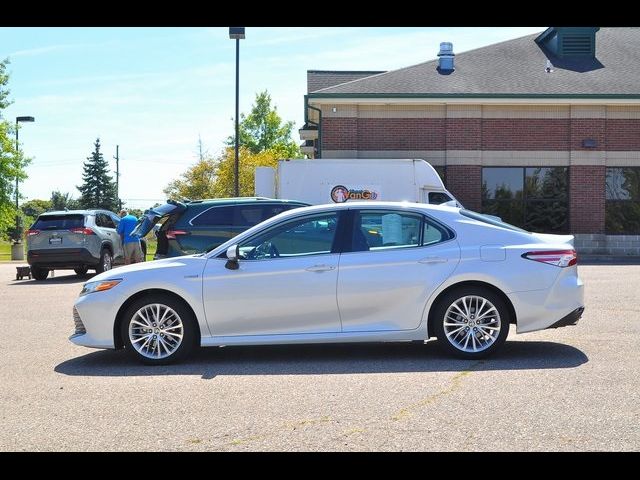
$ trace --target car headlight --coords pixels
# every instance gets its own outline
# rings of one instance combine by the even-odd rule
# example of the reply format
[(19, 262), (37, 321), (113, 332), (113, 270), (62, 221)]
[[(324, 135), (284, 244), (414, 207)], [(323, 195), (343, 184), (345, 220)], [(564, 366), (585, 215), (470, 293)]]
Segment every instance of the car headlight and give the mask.
[(113, 279), (109, 280), (92, 282), (85, 283), (80, 293), (80, 296), (86, 295), (90, 293), (99, 292), (109, 290), (119, 284), (123, 279)]

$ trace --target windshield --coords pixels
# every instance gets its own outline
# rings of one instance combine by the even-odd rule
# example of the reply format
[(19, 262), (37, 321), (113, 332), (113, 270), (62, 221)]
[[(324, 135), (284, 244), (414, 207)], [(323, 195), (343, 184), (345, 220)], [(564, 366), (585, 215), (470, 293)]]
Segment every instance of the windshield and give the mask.
[(40, 216), (31, 228), (35, 230), (68, 230), (74, 228), (82, 228), (84, 225), (84, 215), (73, 214), (75, 215), (52, 215)]
[(469, 210), (461, 209), (460, 212), (463, 215), (469, 218), (489, 224), (495, 226), (519, 232), (530, 233), (525, 230), (515, 226), (488, 216)]

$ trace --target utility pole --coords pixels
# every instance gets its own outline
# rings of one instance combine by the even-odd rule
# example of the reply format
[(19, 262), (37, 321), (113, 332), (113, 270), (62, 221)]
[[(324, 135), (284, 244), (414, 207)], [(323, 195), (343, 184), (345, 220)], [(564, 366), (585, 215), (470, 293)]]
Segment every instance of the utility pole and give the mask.
[(199, 133), (199, 139), (198, 143), (199, 149), (199, 159), (201, 163), (203, 159), (202, 142), (201, 137)]
[(116, 155), (114, 158), (116, 161), (116, 195), (118, 202), (118, 209), (121, 210), (122, 208), (122, 204), (119, 195), (119, 145), (117, 145), (116, 148)]

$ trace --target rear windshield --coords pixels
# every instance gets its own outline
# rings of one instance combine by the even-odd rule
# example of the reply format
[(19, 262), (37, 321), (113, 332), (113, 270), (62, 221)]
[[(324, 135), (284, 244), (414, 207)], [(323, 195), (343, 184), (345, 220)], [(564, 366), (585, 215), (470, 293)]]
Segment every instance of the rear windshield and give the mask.
[(515, 226), (494, 218), (472, 211), (464, 209), (460, 209), (460, 213), (465, 216), (473, 219), (479, 221), (495, 226), (501, 227), (507, 229), (520, 232), (528, 233), (527, 231)]
[(84, 226), (84, 215), (73, 214), (75, 215), (52, 215), (40, 216), (36, 221), (32, 227), (32, 229), (39, 230), (67, 230)]

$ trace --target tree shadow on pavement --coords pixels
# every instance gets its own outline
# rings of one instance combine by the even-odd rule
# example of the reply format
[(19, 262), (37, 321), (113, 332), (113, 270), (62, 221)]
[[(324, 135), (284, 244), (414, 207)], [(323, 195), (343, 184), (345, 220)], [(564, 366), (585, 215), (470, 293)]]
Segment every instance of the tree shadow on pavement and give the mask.
[(128, 357), (124, 352), (109, 350), (94, 352), (62, 362), (54, 368), (57, 373), (74, 376), (143, 376), (166, 375), (198, 375), (205, 379), (211, 379), (221, 375), (229, 376), (242, 375), (300, 375), (425, 372), (559, 369), (574, 368), (588, 362), (588, 357), (580, 350), (571, 346), (552, 342), (532, 341), (507, 341), (500, 351), (488, 359), (480, 360), (461, 360), (445, 355), (433, 341), (425, 345), (420, 343), (303, 345), (253, 346), (198, 349), (186, 362), (174, 365), (160, 366), (145, 366)]

